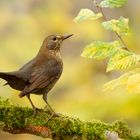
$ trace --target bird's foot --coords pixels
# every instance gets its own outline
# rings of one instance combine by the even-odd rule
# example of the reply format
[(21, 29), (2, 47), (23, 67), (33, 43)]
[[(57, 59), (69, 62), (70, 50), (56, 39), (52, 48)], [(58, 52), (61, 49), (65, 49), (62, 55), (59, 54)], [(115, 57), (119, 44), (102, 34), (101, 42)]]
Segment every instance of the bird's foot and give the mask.
[(44, 109), (45, 111), (46, 112), (51, 115), (53, 114), (53, 116), (57, 116), (55, 112), (52, 108), (50, 108), (47, 106), (46, 105)]
[(39, 113), (43, 111), (43, 110), (35, 107), (34, 109), (33, 107), (33, 112), (34, 116), (35, 116)]
[(48, 119), (46, 123), (47, 123), (54, 117), (60, 117), (60, 114), (53, 112), (49, 118)]
[(60, 113), (58, 113), (52, 112), (51, 115), (53, 117), (60, 117)]

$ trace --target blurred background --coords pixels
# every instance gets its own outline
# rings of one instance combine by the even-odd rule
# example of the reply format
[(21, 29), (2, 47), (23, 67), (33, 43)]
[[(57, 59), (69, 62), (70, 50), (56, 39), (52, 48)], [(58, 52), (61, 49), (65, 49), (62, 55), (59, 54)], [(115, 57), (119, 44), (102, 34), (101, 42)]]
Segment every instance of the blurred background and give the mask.
[[(51, 34), (69, 34), (74, 33), (73, 37), (63, 43), (63, 47), (61, 48), (61, 52), (64, 62), (64, 68), (62, 76), (56, 86), (51, 91), (48, 96), (49, 103), (51, 104), (55, 111), (67, 115), (79, 118), (84, 121), (89, 121), (96, 119), (109, 123), (120, 119), (124, 119), (128, 121), (130, 127), (136, 132), (140, 132), (140, 95), (127, 93), (126, 89), (123, 86), (112, 91), (104, 92), (102, 90), (102, 86), (111, 79), (116, 78), (126, 71), (117, 71), (105, 73), (107, 61), (98, 61), (82, 58), (80, 55), (85, 46), (93, 41), (98, 40), (108, 41), (116, 39), (114, 35), (104, 30), (100, 24), (102, 20), (94, 21), (88, 21), (78, 24), (73, 22), (74, 18), (82, 8), (88, 8), (96, 12), (98, 11), (94, 6), (92, 0), (72, 0), (68, 1), (64, 0), (27, 0), (29, 1), (21, 0), (0, 0), (0, 71), (12, 71), (16, 70), (36, 55), (45, 37)], [(119, 16), (130, 17), (131, 34), (124, 39), (128, 45), (130, 50), (134, 51), (136, 53), (140, 53), (140, 29), (140, 7), (139, 9), (140, 1), (138, 0), (128, 0), (128, 3), (123, 8), (115, 9), (104, 9), (108, 20), (112, 18), (118, 18)], [(20, 99), (18, 96), (19, 91), (14, 90), (7, 86), (1, 87), (6, 82), (0, 79), (0, 96), (4, 98), (9, 98), (12, 103), (30, 107), (29, 101), (25, 98)], [(31, 135), (24, 134), (22, 135), (12, 135), (4, 132), (0, 132), (0, 139), (9, 140), (43, 140), (43, 138)], [(43, 108), (45, 104), (41, 96), (33, 95), (31, 97), (36, 106)]]

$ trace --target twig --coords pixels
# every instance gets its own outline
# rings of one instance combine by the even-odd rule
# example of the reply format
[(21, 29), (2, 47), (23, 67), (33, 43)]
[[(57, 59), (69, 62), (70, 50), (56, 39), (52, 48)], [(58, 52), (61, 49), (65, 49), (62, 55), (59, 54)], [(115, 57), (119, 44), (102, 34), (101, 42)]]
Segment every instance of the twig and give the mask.
[(130, 51), (127, 46), (126, 44), (120, 35), (116, 32), (114, 32), (116, 35), (120, 40), (124, 46), (123, 49), (128, 50), (126, 51)]
[(94, 5), (99, 9), (103, 16), (103, 18), (106, 22), (107, 20), (106, 16), (103, 11), (103, 10), (99, 5), (96, 0), (93, 0)]
[[(100, 8), (100, 6), (97, 2), (96, 0), (93, 0), (94, 5), (99, 9), (103, 16), (104, 21), (108, 21), (107, 20), (106, 16), (102, 8), (101, 6)], [(123, 45), (124, 47), (122, 48), (128, 51), (130, 51), (127, 46), (126, 44), (120, 35), (116, 32), (114, 32), (119, 39)]]

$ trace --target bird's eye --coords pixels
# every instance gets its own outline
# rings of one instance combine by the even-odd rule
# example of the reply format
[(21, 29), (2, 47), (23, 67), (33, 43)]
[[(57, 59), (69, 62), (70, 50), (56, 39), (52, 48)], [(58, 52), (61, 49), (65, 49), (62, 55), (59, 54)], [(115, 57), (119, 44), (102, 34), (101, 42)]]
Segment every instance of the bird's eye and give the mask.
[(56, 41), (58, 39), (55, 37), (51, 40)]

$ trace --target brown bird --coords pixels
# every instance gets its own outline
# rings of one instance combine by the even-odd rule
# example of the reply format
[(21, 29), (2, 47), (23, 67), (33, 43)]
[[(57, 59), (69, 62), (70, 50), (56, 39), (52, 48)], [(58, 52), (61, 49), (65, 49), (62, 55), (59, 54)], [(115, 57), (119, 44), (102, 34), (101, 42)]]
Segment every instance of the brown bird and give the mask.
[(63, 41), (68, 38), (72, 36), (72, 34), (70, 35), (65, 36), (57, 35), (51, 35), (46, 38), (45, 39), (37, 55), (30, 61), (18, 70), (13, 72), (0, 72), (0, 78), (1, 78), (7, 81), (8, 82), (4, 85), (8, 85), (14, 89), (22, 91), (21, 92), (18, 97), (22, 97), (26, 96), (29, 100), (33, 108), (35, 114), (37, 113), (37, 109), (34, 105), (30, 98), (30, 94), (32, 93), (34, 94), (43, 95), (43, 98), (46, 103), (47, 106), (53, 115), (55, 115), (56, 114), (48, 103), (47, 99), (47, 95), (48, 93), (53, 87), (60, 77), (63, 69), (63, 63), (60, 54), (60, 48)]

